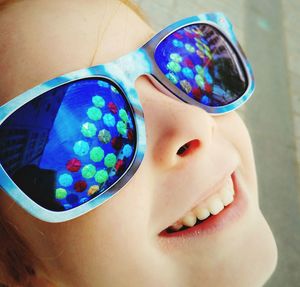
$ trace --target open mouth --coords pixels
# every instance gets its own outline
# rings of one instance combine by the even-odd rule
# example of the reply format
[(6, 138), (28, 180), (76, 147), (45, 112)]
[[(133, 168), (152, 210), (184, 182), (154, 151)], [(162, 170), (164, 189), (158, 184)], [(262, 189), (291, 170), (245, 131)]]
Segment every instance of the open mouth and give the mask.
[(202, 230), (209, 229), (212, 225), (216, 225), (219, 220), (226, 214), (228, 209), (231, 209), (231, 206), (236, 205), (237, 199), (240, 197), (238, 193), (235, 177), (234, 173), (227, 178), (224, 184), (220, 190), (211, 196), (194, 207), (182, 217), (175, 222), (160, 233), (161, 236), (179, 236), (195, 232)]

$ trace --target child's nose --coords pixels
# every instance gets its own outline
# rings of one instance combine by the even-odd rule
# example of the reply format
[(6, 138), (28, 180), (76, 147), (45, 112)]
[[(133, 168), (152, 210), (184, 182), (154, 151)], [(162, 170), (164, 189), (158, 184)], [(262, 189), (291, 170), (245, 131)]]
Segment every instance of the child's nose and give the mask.
[(195, 153), (201, 153), (209, 146), (212, 140), (214, 130), (216, 123), (213, 117), (204, 110), (186, 103), (176, 98), (175, 96), (171, 97), (154, 86), (152, 82), (146, 76), (142, 76), (137, 80), (136, 85), (137, 90), (144, 112), (147, 139), (147, 146), (146, 155), (152, 159), (154, 164), (160, 168), (167, 169), (174, 167), (182, 162), (182, 158)]

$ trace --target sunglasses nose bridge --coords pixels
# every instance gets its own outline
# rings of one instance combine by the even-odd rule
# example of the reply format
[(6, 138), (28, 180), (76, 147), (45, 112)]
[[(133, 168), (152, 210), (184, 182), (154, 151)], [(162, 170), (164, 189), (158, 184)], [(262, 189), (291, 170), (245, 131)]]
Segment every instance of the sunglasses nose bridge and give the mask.
[(113, 78), (116, 78), (127, 86), (134, 86), (136, 79), (140, 76), (144, 74), (150, 74), (152, 71), (152, 64), (147, 53), (144, 49), (140, 48), (126, 55), (121, 57), (114, 61), (108, 64), (106, 68), (107, 72), (113, 76)]

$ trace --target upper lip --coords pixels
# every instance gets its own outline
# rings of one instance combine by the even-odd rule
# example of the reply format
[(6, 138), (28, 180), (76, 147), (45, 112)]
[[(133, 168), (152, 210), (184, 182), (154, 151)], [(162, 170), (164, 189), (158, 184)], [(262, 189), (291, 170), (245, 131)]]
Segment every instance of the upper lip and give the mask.
[(230, 173), (228, 173), (224, 176), (218, 181), (217, 182), (213, 187), (209, 189), (203, 194), (202, 195), (193, 205), (190, 209), (190, 210), (194, 207), (198, 205), (200, 203), (204, 201), (212, 195), (216, 193), (224, 186), (225, 182), (228, 178), (232, 176), (233, 171)]
[[(208, 198), (219, 191), (225, 183), (226, 179), (233, 174), (237, 167), (238, 161), (231, 161), (231, 164), (227, 164), (224, 162), (225, 167), (223, 169), (219, 167), (220, 168), (213, 172), (211, 168), (211, 173), (216, 175), (213, 179), (218, 178), (212, 182), (208, 182), (206, 186), (205, 190), (197, 190), (197, 186), (200, 185), (196, 183), (192, 184), (194, 180), (187, 181), (189, 186), (185, 186), (184, 183), (180, 186), (176, 186), (174, 189), (168, 188), (164, 195), (165, 197), (158, 203), (162, 204), (157, 206), (158, 210), (155, 214), (159, 223), (158, 229), (159, 233), (161, 232), (173, 224), (182, 217), (189, 211), (194, 207)], [(205, 180), (205, 177), (200, 177), (200, 180)], [(188, 171), (182, 170), (183, 175)], [(188, 188), (188, 193), (186, 197), (184, 197), (186, 194)], [(197, 180), (199, 183), (199, 176)]]
[[(233, 172), (229, 173), (225, 173), (227, 174), (224, 176), (219, 180), (210, 188), (205, 192), (201, 194), (201, 197), (197, 200), (193, 204), (187, 211), (189, 211), (191, 210), (200, 203), (204, 201), (212, 195), (217, 193), (224, 185), (227, 178), (232, 176), (232, 174)], [(177, 220), (184, 216), (185, 214), (185, 212), (182, 216), (176, 219)]]

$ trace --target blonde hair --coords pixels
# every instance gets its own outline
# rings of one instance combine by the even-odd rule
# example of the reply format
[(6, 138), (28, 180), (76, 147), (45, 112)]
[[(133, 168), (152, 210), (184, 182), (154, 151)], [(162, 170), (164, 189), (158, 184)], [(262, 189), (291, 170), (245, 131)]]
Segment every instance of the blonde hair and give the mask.
[[(34, 253), (29, 247), (26, 241), (14, 226), (3, 217), (0, 212), (0, 240), (1, 244), (0, 253), (0, 287), (30, 287), (31, 278), (36, 275), (36, 266), (40, 266), (46, 272), (41, 261), (36, 257)], [(127, 6), (137, 14), (142, 19), (146, 22), (148, 22), (145, 15), (139, 6), (134, 2), (130, 0), (118, 0)], [(23, 0), (0, 0), (0, 11), (12, 4)], [(4, 286), (2, 282), (6, 282)]]

